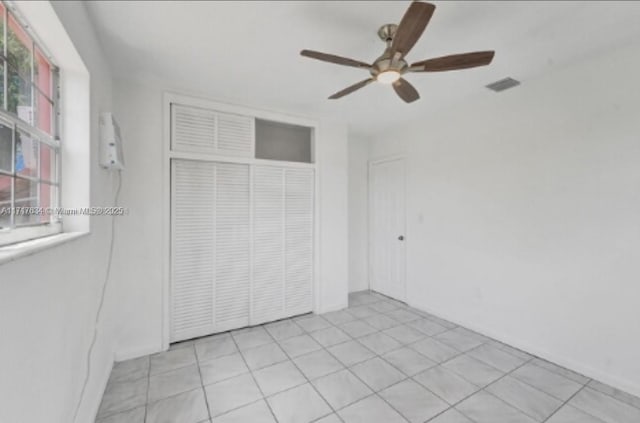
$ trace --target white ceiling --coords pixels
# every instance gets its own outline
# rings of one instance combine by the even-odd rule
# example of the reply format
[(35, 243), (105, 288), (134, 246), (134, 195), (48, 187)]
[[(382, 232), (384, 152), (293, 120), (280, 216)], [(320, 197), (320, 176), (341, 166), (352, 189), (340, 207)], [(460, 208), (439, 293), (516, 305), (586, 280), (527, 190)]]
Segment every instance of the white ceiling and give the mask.
[(168, 88), (196, 93), (219, 100), (313, 117), (326, 117), (348, 122), (353, 132), (366, 135), (414, 119), (472, 96), (493, 95), (483, 85), (508, 76), (527, 81), (597, 54), (603, 54), (610, 48), (640, 35), (640, 2), (436, 2), (436, 11), (423, 36), (407, 57), (410, 62), (441, 55), (491, 49), (497, 50), (494, 62), (488, 67), (446, 73), (410, 74), (406, 77), (421, 92), (421, 99), (412, 104), (403, 104), (388, 86), (373, 84), (340, 100), (326, 100), (329, 95), (368, 76), (365, 70), (334, 65), (300, 57), (299, 50), (307, 48), (371, 62), (382, 53), (384, 46), (375, 33), (381, 24), (399, 22), (409, 3), (405, 1), (263, 1), (192, 2), (188, 1), (101, 1), (85, 3), (117, 77), (162, 84)]

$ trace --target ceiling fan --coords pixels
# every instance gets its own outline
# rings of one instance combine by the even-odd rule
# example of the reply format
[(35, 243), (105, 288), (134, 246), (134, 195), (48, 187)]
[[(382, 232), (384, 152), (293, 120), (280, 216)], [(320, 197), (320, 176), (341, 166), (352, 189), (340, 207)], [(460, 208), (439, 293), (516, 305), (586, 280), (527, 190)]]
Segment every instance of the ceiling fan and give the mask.
[(495, 51), (482, 51), (444, 56), (420, 61), (408, 64), (405, 57), (421, 36), (432, 16), (435, 10), (435, 5), (429, 3), (414, 1), (408, 8), (399, 24), (385, 24), (378, 31), (378, 35), (387, 45), (385, 52), (371, 64), (357, 60), (310, 50), (303, 50), (299, 53), (303, 56), (332, 63), (364, 69), (370, 71), (370, 77), (333, 94), (328, 99), (338, 99), (368, 85), (375, 81), (385, 84), (391, 84), (399, 97), (408, 104), (420, 98), (418, 92), (407, 80), (402, 77), (406, 72), (436, 72), (471, 68), (490, 64), (494, 56)]

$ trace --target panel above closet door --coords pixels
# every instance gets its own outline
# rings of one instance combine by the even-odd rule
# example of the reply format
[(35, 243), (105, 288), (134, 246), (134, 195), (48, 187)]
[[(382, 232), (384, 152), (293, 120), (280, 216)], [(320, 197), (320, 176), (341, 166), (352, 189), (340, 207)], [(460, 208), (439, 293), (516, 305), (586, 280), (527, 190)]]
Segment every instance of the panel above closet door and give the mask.
[(171, 109), (171, 151), (199, 153), (215, 154), (217, 150), (217, 116), (214, 111), (205, 109), (187, 106), (172, 104)]
[(251, 325), (284, 318), (285, 296), (284, 252), (285, 236), (284, 196), (285, 172), (284, 168), (273, 166), (254, 166), (252, 179), (253, 207), (253, 251), (251, 313)]
[(255, 149), (255, 118), (248, 116), (222, 112), (214, 110), (177, 104), (171, 104), (171, 150), (176, 152), (201, 153), (214, 155), (253, 158)]
[(217, 112), (217, 153), (222, 155), (254, 158), (255, 142), (255, 118), (241, 115)]

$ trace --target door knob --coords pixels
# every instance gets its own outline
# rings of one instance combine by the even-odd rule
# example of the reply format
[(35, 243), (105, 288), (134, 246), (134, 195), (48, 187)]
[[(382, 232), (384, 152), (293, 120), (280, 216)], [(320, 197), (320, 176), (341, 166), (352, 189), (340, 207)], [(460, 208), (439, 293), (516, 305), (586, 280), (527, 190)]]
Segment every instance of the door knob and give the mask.
[(402, 235), (401, 234), (398, 238), (398, 240), (403, 241), (404, 240), (404, 236)]

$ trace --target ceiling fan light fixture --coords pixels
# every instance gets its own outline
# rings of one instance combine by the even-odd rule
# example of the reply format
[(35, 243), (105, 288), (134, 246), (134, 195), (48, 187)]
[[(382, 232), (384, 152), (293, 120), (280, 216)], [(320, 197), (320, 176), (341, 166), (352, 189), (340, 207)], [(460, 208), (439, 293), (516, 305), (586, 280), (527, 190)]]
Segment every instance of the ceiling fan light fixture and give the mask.
[(397, 81), (400, 77), (401, 76), (399, 72), (392, 70), (389, 70), (382, 72), (377, 75), (376, 78), (377, 81), (384, 84), (391, 84)]
[(413, 85), (402, 77), (408, 72), (417, 73), (450, 71), (464, 69), (473, 68), (490, 64), (494, 57), (495, 51), (479, 51), (443, 56), (420, 61), (409, 64), (406, 60), (406, 56), (422, 35), (435, 10), (436, 6), (430, 3), (415, 0), (411, 2), (399, 24), (386, 24), (379, 29), (378, 36), (386, 45), (384, 52), (372, 63), (306, 49), (299, 52), (302, 56), (330, 63), (358, 68), (369, 71), (371, 77), (351, 85), (329, 96), (331, 100), (339, 99), (375, 82), (391, 86), (397, 95), (406, 103), (412, 103), (421, 97)]

